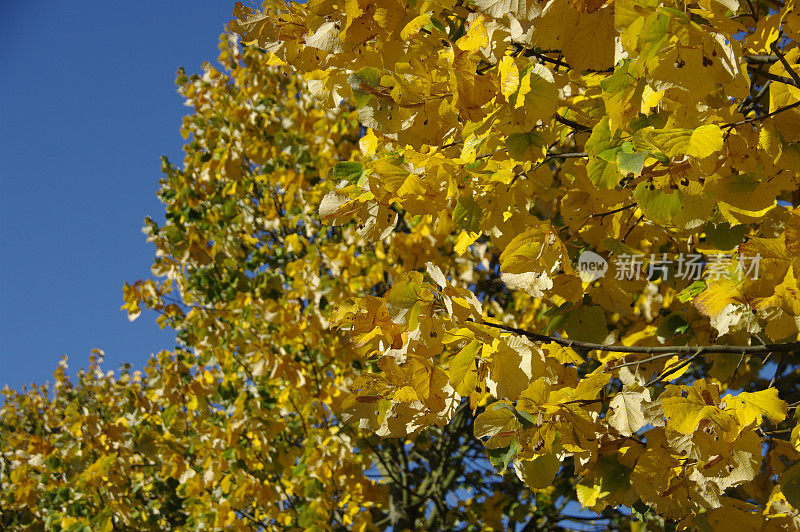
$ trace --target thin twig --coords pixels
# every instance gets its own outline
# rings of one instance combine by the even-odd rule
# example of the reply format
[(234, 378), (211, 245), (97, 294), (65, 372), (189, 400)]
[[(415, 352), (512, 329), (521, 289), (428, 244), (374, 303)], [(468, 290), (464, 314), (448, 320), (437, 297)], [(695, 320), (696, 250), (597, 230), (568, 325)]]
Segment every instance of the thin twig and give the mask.
[(784, 429), (769, 431), (760, 431), (766, 436), (771, 436), (781, 434), (789, 434), (794, 430), (790, 428), (786, 428), (788, 429)]
[(722, 124), (721, 127), (728, 128), (732, 128), (754, 122), (759, 121), (766, 119), (783, 112), (800, 106), (800, 101), (798, 101), (793, 103), (779, 108), (767, 114), (749, 118), (736, 122), (726, 124)]
[[(732, 375), (732, 380), (735, 379), (737, 373), (745, 360), (746, 354), (743, 353), (740, 357), (739, 361)], [(767, 358), (769, 355), (768, 353)]]
[(636, 201), (619, 208), (604, 212), (590, 215), (590, 218), (598, 217), (603, 218), (606, 216), (618, 213), (624, 211), (628, 209), (636, 206), (637, 205)]
[(552, 153), (548, 154), (547, 159), (560, 159), (579, 158), (583, 158), (588, 157), (588, 153), (584, 152), (573, 152), (569, 153)]
[(671, 375), (676, 373), (691, 363), (697, 357), (702, 354), (702, 349), (698, 349), (696, 353), (689, 357), (678, 365), (664, 372), (663, 373), (647, 382), (644, 386), (646, 388), (652, 385), (654, 385), (662, 381)]
[(749, 14), (751, 18), (752, 18), (754, 22), (758, 22), (758, 17), (754, 6), (751, 0), (746, 0), (747, 6), (748, 4)]
[[(800, 350), (800, 341), (773, 344), (740, 346), (732, 345), (704, 345), (654, 346), (637, 346), (609, 345), (550, 336), (500, 324), (485, 322), (479, 324), (524, 336), (535, 342), (552, 343), (566, 347), (607, 352), (649, 354), (647, 355), (663, 355), (694, 354), (701, 350), (703, 354), (764, 354), (772, 351), (785, 353)], [(643, 363), (648, 360), (638, 362)]]
[(644, 215), (641, 215), (628, 230), (622, 240), (623, 244), (625, 242), (627, 238), (636, 227), (642, 220), (644, 217)]
[(450, 143), (446, 144), (443, 145), (438, 148), (443, 149), (444, 149), (455, 146), (464, 142), (464, 140), (462, 139), (460, 140), (456, 140)]
[(774, 74), (768, 71), (762, 70), (752, 66), (748, 66), (748, 71), (754, 74), (772, 81), (774, 81), (797, 87), (799, 85), (796, 81), (789, 77)]
[(776, 369), (774, 374), (767, 388), (772, 388), (775, 384), (777, 379), (783, 372), (785, 368), (785, 360), (784, 353), (781, 353), (778, 360)]
[(778, 47), (776, 42), (771, 43), (770, 47), (776, 55), (781, 63), (783, 65), (787, 72), (795, 83), (795, 86), (800, 87), (800, 76), (791, 66), (786, 59), (784, 55)]
[(536, 51), (532, 49), (526, 49), (522, 55), (526, 57), (535, 57), (541, 61), (546, 62), (553, 64), (557, 66), (562, 66), (569, 70), (573, 67), (563, 62), (559, 59), (555, 59), (548, 56), (542, 53)]
[(613, 371), (624, 367), (637, 366), (657, 360), (665, 358), (670, 358), (678, 355), (674, 352), (669, 352), (667, 353), (661, 354), (650, 357), (646, 359), (635, 361), (623, 363), (607, 368), (606, 371)]
[(556, 121), (562, 124), (572, 128), (578, 131), (587, 132), (593, 129), (589, 127), (562, 116), (556, 112), (555, 117)]

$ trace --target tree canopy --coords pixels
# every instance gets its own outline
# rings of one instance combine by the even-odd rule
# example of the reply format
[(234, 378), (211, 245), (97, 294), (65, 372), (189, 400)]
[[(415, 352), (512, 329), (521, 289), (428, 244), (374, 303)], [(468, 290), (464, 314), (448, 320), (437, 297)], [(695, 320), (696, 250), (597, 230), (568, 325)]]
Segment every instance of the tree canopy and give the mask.
[(205, 64), (202, 75), (178, 74), (179, 91), (194, 110), (183, 122), (186, 156), (179, 166), (164, 159), (161, 191), (166, 223), (146, 219), (146, 234), (157, 249), (152, 278), (124, 286), (125, 309), (133, 320), (144, 307), (159, 312), (158, 325), (176, 330), (177, 349), (154, 355), (144, 371), (100, 369), (101, 352), (72, 380), (63, 362), (52, 385), (5, 392), (0, 417), (0, 526), (19, 529), (39, 524), (54, 530), (174, 529), (559, 529), (575, 527), (714, 530), (733, 521), (744, 530), (800, 528), (799, 319), (800, 223), (800, 12), (792, 1), (512, 1), (311, 0), (302, 4), (269, 0), (259, 10), (237, 5), (230, 29), (220, 40), (220, 68)]

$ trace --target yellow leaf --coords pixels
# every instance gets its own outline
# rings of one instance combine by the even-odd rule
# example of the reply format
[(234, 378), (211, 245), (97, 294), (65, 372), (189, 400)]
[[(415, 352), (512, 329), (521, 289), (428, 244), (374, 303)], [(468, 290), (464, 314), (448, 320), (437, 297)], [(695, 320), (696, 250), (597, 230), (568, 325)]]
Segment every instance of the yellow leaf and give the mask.
[(481, 233), (474, 233), (466, 231), (462, 231), (460, 234), (454, 247), (454, 250), (459, 256), (464, 254), (467, 248), (471, 245), (477, 240)]
[(535, 0), (476, 0), (476, 4), (482, 12), (496, 18), (501, 18), (511, 13), (517, 20), (530, 20), (537, 16), (541, 13), (542, 6), (544, 2), (540, 3)]
[(403, 29), (400, 34), (401, 39), (406, 40), (410, 37), (418, 32), (422, 27), (431, 22), (430, 14), (424, 14), (416, 17), (409, 22)]
[(718, 125), (709, 124), (701, 126), (694, 130), (691, 134), (687, 151), (688, 155), (700, 158), (707, 157), (721, 150), (723, 145), (723, 132)]
[(589, 508), (595, 505), (599, 499), (601, 499), (609, 495), (609, 492), (603, 491), (601, 486), (597, 485), (586, 485), (580, 482), (576, 487), (576, 492), (579, 502), (585, 507)]
[(647, 424), (643, 411), (643, 406), (650, 402), (650, 394), (647, 389), (641, 392), (625, 391), (620, 392), (611, 400), (610, 405), (613, 411), (608, 417), (608, 422), (624, 436), (629, 436)]
[(476, 52), (480, 49), (486, 47), (489, 43), (488, 33), (483, 21), (483, 17), (479, 15), (477, 18), (472, 21), (466, 34), (457, 40), (455, 44), (461, 50), (472, 53)]
[(526, 115), (531, 119), (545, 119), (550, 117), (555, 111), (558, 105), (558, 92), (552, 72), (544, 65), (537, 63), (530, 66), (520, 79), (518, 92), (514, 107), (516, 109), (524, 106)]
[(475, 362), (479, 355), (481, 348), (481, 342), (474, 340), (457, 353), (451, 360), (449, 365), (448, 376), (450, 383), (460, 395), (466, 396), (473, 392), (477, 382), (477, 372)]
[(489, 366), (489, 374), (487, 378), (487, 387), (492, 395), (499, 399), (516, 400), (521, 392), (527, 388), (532, 376), (532, 349), (527, 345), (523, 344), (521, 339), (515, 338), (507, 341), (503, 340), (496, 342), (497, 346), (491, 355)]
[(536, 490), (546, 488), (551, 485), (553, 480), (562, 463), (554, 453), (539, 456), (531, 460), (515, 460), (514, 465), (518, 478), (527, 484), (529, 488)]
[(795, 463), (781, 475), (780, 481), (781, 491), (788, 502), (796, 509), (800, 509), (800, 463)]
[(365, 157), (370, 157), (375, 155), (378, 143), (378, 138), (374, 133), (372, 129), (368, 129), (365, 135), (359, 139), (359, 146), (362, 153)]
[(112, 515), (108, 515), (102, 522), (102, 523), (98, 529), (101, 532), (113, 532), (114, 528)]
[(513, 411), (507, 403), (503, 402), (498, 402), (490, 405), (480, 414), (474, 419), (474, 433), (476, 438), (492, 437), (503, 431), (512, 431), (516, 429), (517, 425), (517, 421)]
[(542, 347), (547, 357), (552, 357), (560, 363), (563, 364), (572, 364), (579, 365), (584, 362), (583, 358), (573, 349), (568, 347), (564, 347), (556, 344), (544, 344)]
[(671, 381), (678, 378), (682, 375), (689, 369), (690, 369), (691, 365), (686, 365), (672, 373), (672, 369), (682, 364), (684, 360), (677, 356), (669, 358), (665, 365), (663, 372), (664, 373), (670, 372), (667, 380)]
[(771, 388), (755, 392), (743, 392), (736, 396), (729, 395), (724, 397), (726, 404), (733, 410), (734, 414), (741, 425), (745, 426), (755, 422), (759, 422), (763, 416), (767, 417), (774, 423), (779, 423), (785, 419), (787, 410), (787, 406), (785, 402), (780, 399), (776, 388)]
[(399, 402), (412, 402), (418, 400), (418, 396), (413, 387), (409, 386), (405, 386), (395, 391), (393, 396), (393, 400)]
[[(709, 385), (703, 380), (695, 381), (691, 388), (669, 385), (661, 402), (662, 409), (667, 419), (667, 427), (683, 434), (690, 434), (694, 432), (701, 420), (708, 419), (724, 429), (730, 428), (732, 420), (729, 414), (720, 408), (718, 388), (714, 385)], [(677, 396), (671, 395), (677, 392), (682, 395)]]
[(509, 56), (504, 56), (499, 63), (499, 69), (501, 88), (501, 92), (507, 100), (519, 87), (520, 82), (519, 73), (513, 58)]
[(500, 256), (500, 262), (501, 270), (505, 273), (516, 273), (539, 272), (550, 273), (565, 265), (563, 245), (558, 236), (549, 223), (543, 223), (529, 229), (514, 237)]
[(709, 282), (705, 290), (695, 297), (694, 302), (696, 308), (703, 314), (710, 317), (718, 317), (728, 305), (741, 302), (742, 298), (740, 290), (741, 285), (735, 278), (726, 278), (723, 277)]
[(193, 411), (197, 411), (198, 409), (199, 404), (198, 399), (196, 396), (192, 395), (186, 405), (188, 410)]

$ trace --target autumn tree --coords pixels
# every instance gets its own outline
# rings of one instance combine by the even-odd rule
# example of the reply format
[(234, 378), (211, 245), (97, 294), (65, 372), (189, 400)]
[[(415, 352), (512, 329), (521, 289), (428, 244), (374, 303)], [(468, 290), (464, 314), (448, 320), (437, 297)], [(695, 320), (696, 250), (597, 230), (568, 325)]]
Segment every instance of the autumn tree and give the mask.
[(188, 141), (181, 166), (164, 160), (161, 192), (167, 223), (146, 222), (147, 235), (157, 248), (153, 278), (125, 286), (125, 308), (134, 319), (144, 307), (160, 312), (159, 325), (175, 329), (179, 347), (154, 356), (144, 371), (103, 372), (96, 357), (74, 383), (60, 367), (53, 386), (5, 394), (0, 420), (0, 525), (10, 529), (42, 524), (55, 530), (171, 529), (560, 529), (582, 523), (605, 528), (713, 530), (733, 522), (743, 530), (800, 528), (800, 431), (796, 424), (800, 300), (794, 266), (800, 251), (800, 129), (800, 15), (792, 1), (594, 2), (555, 0), (544, 2), (353, 0), (299, 4), (271, 0), (257, 10), (237, 5), (231, 27), (245, 46), (223, 36), (219, 69), (206, 65), (202, 76), (179, 75), (180, 92), (194, 109), (181, 128)]
[(143, 372), (126, 365), (117, 373), (101, 370), (102, 352), (93, 354), (90, 367), (70, 379), (65, 362), (59, 366), (52, 386), (36, 386), (20, 393), (6, 389), (0, 417), (0, 528), (64, 530), (267, 529), (350, 529), (409, 528), (450, 529), (457, 525), (501, 528), (508, 523), (559, 519), (571, 488), (568, 479), (546, 494), (533, 495), (513, 473), (495, 473), (473, 431), (473, 416), (468, 403), (449, 401), (434, 426), (412, 440), (380, 437), (372, 431), (341, 423), (346, 394), (366, 368), (375, 365), (364, 358), (348, 333), (330, 325), (337, 302), (356, 297), (385, 295), (389, 281), (418, 266), (405, 263), (424, 237), (410, 233), (396, 241), (373, 245), (368, 228), (322, 226), (317, 207), (339, 178), (353, 174), (354, 165), (340, 162), (360, 157), (360, 126), (352, 109), (327, 110), (314, 103), (301, 79), (270, 64), (267, 54), (254, 48), (240, 49), (229, 36), (222, 36), (219, 69), (206, 64), (202, 76), (178, 75), (179, 91), (195, 111), (183, 123), (186, 156), (179, 167), (164, 159), (160, 196), (165, 206), (165, 224), (147, 220), (146, 232), (157, 249), (153, 278), (124, 286), (125, 307), (133, 320), (144, 307), (158, 311), (158, 324), (175, 330), (179, 348), (154, 355)]
[(377, 366), (357, 382), (344, 417), (383, 434), (406, 436), (438, 421), (442, 403), (469, 400), (477, 435), (536, 491), (567, 474), (575, 479), (577, 501), (597, 512), (629, 507), (641, 517), (654, 514), (686, 528), (708, 528), (735, 521), (746, 527), (797, 527), (798, 432), (788, 410), (798, 404), (796, 350), (800, 309), (794, 268), (798, 250), (798, 160), (800, 15), (792, 2), (588, 2), (561, 0), (542, 2), (406, 2), (356, 0), (343, 4), (266, 2), (261, 12), (238, 6), (232, 29), (267, 52), (269, 61), (301, 75), (318, 101), (332, 108), (355, 108), (366, 132), (351, 180), (344, 179), (320, 202), (322, 220), (336, 227), (357, 222), (376, 245), (419, 233), (427, 242), (404, 258), (414, 271), (393, 277), (387, 294), (337, 302), (336, 322)]

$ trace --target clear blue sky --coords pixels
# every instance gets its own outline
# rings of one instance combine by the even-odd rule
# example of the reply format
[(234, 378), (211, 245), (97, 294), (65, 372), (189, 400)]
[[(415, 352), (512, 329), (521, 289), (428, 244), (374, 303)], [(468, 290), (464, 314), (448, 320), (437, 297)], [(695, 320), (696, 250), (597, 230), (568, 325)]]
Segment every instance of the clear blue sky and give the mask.
[(233, 8), (233, 0), (105, 2), (51, 0), (47, 2), (0, 2), (0, 227), (0, 388), (50, 380), (61, 355), (69, 355), (70, 373), (86, 365), (92, 347), (106, 351), (106, 368), (115, 369), (126, 360), (140, 368), (152, 352), (174, 346), (174, 335), (159, 329), (152, 314), (145, 314), (131, 324), (121, 310), (123, 282), (148, 277), (154, 250), (140, 231), (145, 214), (162, 220), (162, 208), (156, 196), (161, 154), (175, 162), (181, 160), (180, 120), (188, 111), (174, 89), (175, 70), (183, 65), (189, 73), (198, 72), (204, 60), (216, 61), (218, 39)]

